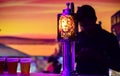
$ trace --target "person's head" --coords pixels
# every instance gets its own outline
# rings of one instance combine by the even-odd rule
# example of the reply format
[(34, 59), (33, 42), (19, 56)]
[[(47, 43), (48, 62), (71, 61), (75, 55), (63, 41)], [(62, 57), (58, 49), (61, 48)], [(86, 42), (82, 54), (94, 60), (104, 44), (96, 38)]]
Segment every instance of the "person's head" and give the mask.
[(54, 62), (53, 63), (53, 64), (57, 64), (58, 63), (57, 58), (56, 58), (52, 56), (51, 55), (48, 59), (48, 63)]
[(54, 62), (55, 58), (52, 56), (51, 55), (48, 59), (48, 63)]
[(77, 19), (80, 24), (81, 27), (85, 28), (93, 25), (97, 23), (96, 22), (97, 19), (95, 11), (93, 7), (89, 5), (84, 5), (80, 7), (78, 7), (77, 14)]

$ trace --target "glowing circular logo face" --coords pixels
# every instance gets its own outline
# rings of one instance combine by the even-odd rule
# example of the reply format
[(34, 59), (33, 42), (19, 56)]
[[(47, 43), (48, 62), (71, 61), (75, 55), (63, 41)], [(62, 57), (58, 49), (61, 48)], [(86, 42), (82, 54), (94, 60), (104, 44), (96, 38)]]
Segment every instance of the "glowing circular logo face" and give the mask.
[(73, 36), (74, 33), (75, 35), (75, 25), (73, 17), (70, 15), (61, 15), (61, 16), (59, 20), (59, 30), (61, 34), (61, 37), (65, 39), (67, 39), (72, 36)]

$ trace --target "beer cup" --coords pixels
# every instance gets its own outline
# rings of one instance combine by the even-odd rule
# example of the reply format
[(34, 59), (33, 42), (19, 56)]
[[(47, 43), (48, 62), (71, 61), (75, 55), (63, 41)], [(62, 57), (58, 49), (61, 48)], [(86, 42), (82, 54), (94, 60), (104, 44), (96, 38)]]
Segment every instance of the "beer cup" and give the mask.
[(3, 74), (4, 70), (5, 60), (5, 58), (0, 58), (0, 74)]
[(19, 59), (17, 58), (7, 58), (8, 73), (11, 74), (16, 74), (17, 72), (17, 67)]
[(21, 70), (21, 74), (30, 74), (30, 66), (32, 59), (30, 58), (20, 58), (20, 62)]

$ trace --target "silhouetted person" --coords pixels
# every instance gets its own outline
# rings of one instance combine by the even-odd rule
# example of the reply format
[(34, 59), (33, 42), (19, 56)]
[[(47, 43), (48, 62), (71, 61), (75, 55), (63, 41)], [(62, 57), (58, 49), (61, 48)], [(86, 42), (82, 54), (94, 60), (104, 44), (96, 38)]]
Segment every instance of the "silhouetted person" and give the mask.
[(88, 5), (84, 5), (80, 7), (78, 7), (77, 14), (77, 19), (79, 23), (81, 28), (81, 32), (78, 33), (76, 43), (76, 63), (77, 61), (76, 71), (80, 74), (88, 74), (99, 75), (103, 75), (108, 76), (109, 70), (109, 68), (111, 68), (118, 71), (120, 70), (120, 66), (116, 64), (119, 64), (120, 57), (118, 57), (120, 53), (119, 46), (116, 36), (115, 36), (111, 33), (108, 32), (101, 28), (102, 27), (98, 24), (96, 24), (96, 20), (97, 20), (96, 14), (94, 8)]
[(61, 65), (58, 61), (57, 58), (56, 58), (52, 56), (51, 55), (48, 59), (48, 65), (46, 71), (46, 72), (51, 73), (60, 73), (61, 71)]

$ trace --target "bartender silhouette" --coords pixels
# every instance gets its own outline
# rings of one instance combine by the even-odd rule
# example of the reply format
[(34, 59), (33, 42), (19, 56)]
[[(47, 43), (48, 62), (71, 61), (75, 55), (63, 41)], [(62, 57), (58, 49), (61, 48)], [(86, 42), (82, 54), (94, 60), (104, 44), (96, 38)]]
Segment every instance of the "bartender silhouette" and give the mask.
[(103, 29), (102, 28), (100, 24), (96, 24), (97, 19), (96, 14), (94, 8), (89, 5), (84, 5), (80, 7), (78, 7), (77, 14), (77, 18), (79, 25), (80, 23), (81, 32), (78, 33), (77, 37), (75, 50), (76, 54), (76, 63), (77, 61), (76, 72), (77, 70), (78, 74), (82, 74), (97, 75), (103, 75), (108, 76), (109, 74), (109, 68), (113, 69), (117, 71), (119, 71), (120, 69), (120, 65), (117, 64), (120, 64), (119, 57), (120, 59), (119, 53), (120, 55), (119, 45), (116, 36), (115, 36), (111, 33), (108, 32)]

